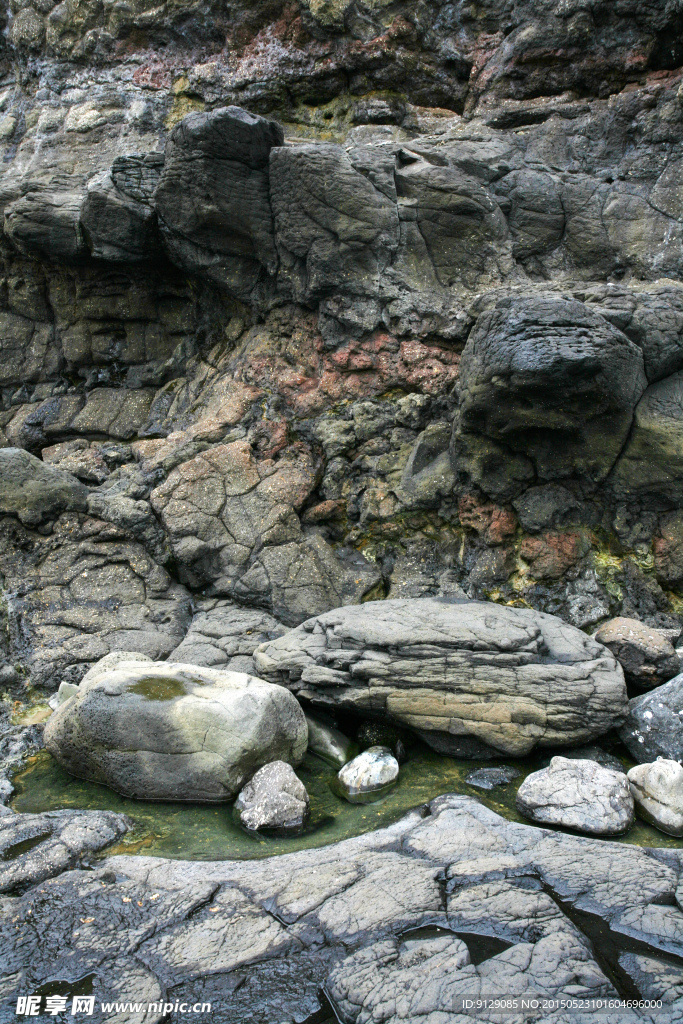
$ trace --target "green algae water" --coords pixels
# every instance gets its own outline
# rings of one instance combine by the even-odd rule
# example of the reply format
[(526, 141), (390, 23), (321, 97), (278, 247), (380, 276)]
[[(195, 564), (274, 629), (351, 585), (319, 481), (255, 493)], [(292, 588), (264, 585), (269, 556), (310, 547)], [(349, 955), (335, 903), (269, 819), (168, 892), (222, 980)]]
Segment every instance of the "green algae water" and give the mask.
[[(15, 795), (11, 805), (15, 811), (33, 813), (63, 808), (104, 809), (125, 813), (135, 821), (135, 828), (117, 845), (108, 849), (105, 855), (125, 853), (197, 860), (251, 859), (327, 845), (395, 822), (409, 810), (450, 791), (478, 798), (483, 804), (510, 820), (534, 826), (519, 814), (515, 806), (516, 793), (525, 776), (548, 763), (549, 755), (522, 760), (467, 761), (441, 756), (420, 743), (410, 748), (408, 761), (401, 766), (398, 785), (378, 803), (351, 804), (335, 796), (331, 787), (337, 770), (310, 753), (296, 771), (309, 792), (312, 818), (304, 832), (294, 836), (251, 836), (238, 824), (230, 804), (206, 805), (138, 801), (122, 797), (103, 786), (80, 780), (66, 773), (45, 750), (30, 759), (26, 767), (14, 777)], [(464, 779), (477, 768), (504, 765), (515, 767), (522, 773), (512, 783), (486, 791), (467, 784)], [(683, 840), (671, 837), (638, 820), (628, 833), (611, 841), (647, 846), (683, 848)]]

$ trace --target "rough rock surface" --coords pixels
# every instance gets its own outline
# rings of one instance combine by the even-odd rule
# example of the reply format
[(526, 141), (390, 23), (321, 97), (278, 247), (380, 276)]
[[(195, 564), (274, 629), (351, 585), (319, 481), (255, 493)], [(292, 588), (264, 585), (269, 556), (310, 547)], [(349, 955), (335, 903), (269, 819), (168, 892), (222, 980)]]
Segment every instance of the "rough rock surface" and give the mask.
[(673, 646), (663, 635), (647, 627), (637, 620), (622, 617), (610, 620), (602, 625), (593, 635), (596, 640), (610, 649), (623, 668), (627, 680), (643, 691), (652, 689), (676, 675), (680, 668), (680, 659)]
[[(681, 627), (683, 466), (680, 438), (683, 344), (681, 16), (676, 4), (623, 5), (488, 0), (482, 5), (259, 0), (221, 5), (214, 0), (79, 6), (12, 0), (0, 42), (0, 280), (0, 450), (19, 449), (76, 478), (76, 508), (6, 507), (3, 520), (3, 590), (26, 603), (9, 635), (11, 660), (52, 691), (106, 653), (112, 629), (147, 631), (150, 657), (165, 657), (184, 639), (190, 598), (238, 602), (290, 624), (364, 597), (470, 596), (525, 604), (587, 629), (620, 614), (653, 627)], [(166, 609), (126, 587), (125, 609), (101, 631), (81, 617), (82, 602), (56, 582), (33, 585), (26, 552), (38, 560), (48, 544), (88, 549), (97, 531), (101, 570), (123, 572), (121, 545), (132, 545), (157, 578), (167, 572)], [(49, 672), (40, 653), (51, 646), (59, 652)]]
[(635, 766), (628, 772), (628, 778), (638, 814), (661, 830), (675, 836), (683, 836), (683, 767), (676, 761), (659, 758), (654, 762)]
[(309, 620), (281, 637), (260, 646), (253, 658), (258, 674), (290, 687), (297, 696), (317, 706), (347, 709), (369, 718), (386, 716), (391, 721), (417, 729), (423, 738), (437, 749), (471, 756), (496, 750), (511, 754), (526, 754), (536, 746), (576, 745), (600, 734), (621, 721), (627, 709), (623, 673), (611, 654), (588, 636), (552, 617), (524, 609), (504, 608), (494, 604), (417, 599), (387, 601), (338, 609)]
[(80, 861), (110, 845), (132, 827), (132, 822), (124, 815), (106, 811), (86, 811), (61, 810), (35, 814), (11, 814), (0, 818), (0, 893), (13, 892), (55, 876), (78, 865)]
[(621, 759), (612, 754), (608, 753), (598, 746), (589, 744), (584, 746), (576, 747), (563, 752), (563, 756), (570, 759), (590, 760), (596, 762), (603, 767), (619, 772), (626, 773), (626, 769)]
[(189, 628), (182, 642), (169, 656), (171, 660), (195, 665), (247, 672), (253, 671), (251, 657), (257, 646), (286, 632), (286, 628), (270, 615), (258, 609), (246, 608), (224, 600), (204, 599), (195, 602), (195, 611)]
[(679, 675), (667, 683), (629, 701), (628, 714), (619, 731), (620, 737), (634, 759), (640, 763), (653, 762), (658, 757), (679, 761), (683, 759), (683, 677)]
[(191, 620), (190, 595), (144, 549), (116, 526), (78, 513), (62, 513), (47, 536), (31, 531), (9, 519), (0, 522), (0, 570), (4, 576), (10, 657), (30, 670), (32, 683), (54, 691), (62, 680), (78, 682), (92, 664), (113, 650), (141, 651), (154, 659), (166, 657), (181, 641)]
[(290, 764), (282, 761), (273, 761), (259, 769), (238, 795), (235, 806), (243, 826), (252, 830), (267, 828), (284, 830), (301, 829), (309, 815), (310, 803), (307, 791), (296, 775)]
[[(257, 861), (187, 862), (115, 855), (91, 871), (72, 870), (2, 902), (0, 941), (6, 973), (5, 997), (14, 1012), (17, 994), (38, 989), (56, 976), (91, 977), (97, 1007), (92, 1020), (101, 1020), (99, 1001), (138, 992), (140, 1001), (212, 1002), (218, 1024), (259, 1020), (293, 1020), (323, 1012), (320, 993), (323, 988), (338, 1018), (349, 1024), (409, 1021), (419, 1024), (453, 1016), (453, 1001), (459, 996), (500, 994), (502, 979), (511, 992), (561, 997), (624, 995), (663, 999), (665, 1008), (653, 1014), (623, 1008), (603, 1016), (611, 1024), (680, 1019), (680, 988), (673, 980), (682, 951), (683, 912), (674, 901), (682, 866), (679, 850), (657, 850), (568, 835), (506, 821), (470, 797), (444, 796), (390, 827), (323, 848)], [(553, 1009), (543, 1020), (566, 1024), (567, 1014)], [(578, 1011), (571, 1020), (589, 1024), (591, 1013)], [(602, 928), (600, 944), (592, 942), (593, 926)], [(146, 1018), (161, 1021), (161, 1011)]]
[(20, 768), (21, 764), (26, 757), (37, 752), (43, 745), (42, 726), (12, 724), (11, 707), (8, 701), (0, 703), (0, 815), (5, 810), (9, 810), (6, 805), (10, 799), (14, 789), (11, 779), (13, 774)]
[(25, 525), (38, 525), (45, 517), (67, 510), (85, 510), (87, 491), (83, 484), (65, 471), (45, 464), (28, 452), (21, 449), (8, 447), (0, 450), (0, 514), (15, 513)]
[(628, 436), (634, 408), (646, 385), (641, 352), (626, 336), (585, 305), (549, 295), (534, 298), (500, 299), (493, 310), (482, 315), (469, 337), (460, 362), (460, 400), (454, 440), (455, 465), (494, 498), (506, 500), (516, 497), (527, 485), (575, 476), (593, 482), (603, 480), (612, 468)]
[(54, 712), (45, 729), (45, 746), (61, 765), (74, 775), (110, 786), (122, 795), (144, 799), (214, 802), (231, 800), (255, 770), (277, 758), (299, 764), (307, 747), (307, 729), (304, 715), (295, 699), (285, 689), (244, 674), (172, 663), (123, 662), (114, 667), (96, 671), (80, 685), (78, 693)]
[(552, 758), (549, 766), (527, 776), (517, 792), (516, 803), (518, 810), (525, 816), (538, 823), (558, 825), (593, 835), (616, 835), (627, 831), (634, 822), (634, 803), (627, 777), (622, 773), (604, 767), (591, 760), (571, 759), (557, 756)]

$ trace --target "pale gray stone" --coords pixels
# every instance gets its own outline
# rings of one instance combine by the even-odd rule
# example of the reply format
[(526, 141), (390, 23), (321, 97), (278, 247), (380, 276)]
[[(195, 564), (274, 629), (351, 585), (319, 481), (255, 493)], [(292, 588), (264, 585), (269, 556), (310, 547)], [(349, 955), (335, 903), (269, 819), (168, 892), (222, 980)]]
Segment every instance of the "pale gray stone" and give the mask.
[(256, 830), (263, 828), (285, 830), (301, 830), (308, 816), (310, 809), (310, 802), (305, 786), (298, 778), (290, 765), (282, 761), (273, 761), (259, 769), (238, 795), (235, 805), (242, 823), (247, 829)]
[(230, 800), (253, 773), (264, 764), (277, 758), (299, 764), (307, 747), (307, 727), (301, 707), (287, 690), (248, 675), (172, 663), (123, 662), (113, 668), (95, 672), (79, 688), (79, 693), (55, 711), (45, 729), (45, 746), (71, 774), (107, 785), (124, 795), (144, 799), (217, 802)]
[(539, 823), (559, 825), (594, 835), (615, 835), (627, 831), (634, 822), (634, 802), (625, 774), (601, 766), (596, 761), (571, 759), (557, 756), (552, 758), (549, 766), (527, 776), (517, 792), (516, 802), (518, 810), (527, 817)]
[(683, 768), (679, 762), (659, 757), (655, 762), (637, 765), (628, 772), (628, 778), (638, 814), (663, 832), (676, 836), (683, 836)]
[(340, 791), (351, 802), (363, 802), (378, 798), (387, 792), (399, 778), (399, 764), (389, 748), (381, 746), (371, 746), (346, 764), (338, 773), (337, 778)]

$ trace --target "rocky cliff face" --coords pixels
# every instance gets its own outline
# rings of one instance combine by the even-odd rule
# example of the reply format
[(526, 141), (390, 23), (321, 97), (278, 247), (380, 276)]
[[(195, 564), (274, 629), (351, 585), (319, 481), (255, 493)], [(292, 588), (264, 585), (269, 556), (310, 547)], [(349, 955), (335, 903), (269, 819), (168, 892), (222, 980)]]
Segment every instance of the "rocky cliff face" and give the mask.
[(683, 595), (683, 16), (676, 2), (416, 2), (412, 0), (321, 0), (100, 4), (98, 0), (12, 1), (6, 12), (0, 83), (3, 230), (0, 242), (0, 441), (76, 478), (60, 507), (37, 462), (24, 500), (2, 497), (0, 525), (4, 657), (50, 689), (117, 647), (164, 658), (182, 642), (198, 602), (203, 615), (225, 599), (262, 610), (288, 625), (362, 599), (460, 594), (549, 611), (586, 630), (616, 613), (680, 631)]

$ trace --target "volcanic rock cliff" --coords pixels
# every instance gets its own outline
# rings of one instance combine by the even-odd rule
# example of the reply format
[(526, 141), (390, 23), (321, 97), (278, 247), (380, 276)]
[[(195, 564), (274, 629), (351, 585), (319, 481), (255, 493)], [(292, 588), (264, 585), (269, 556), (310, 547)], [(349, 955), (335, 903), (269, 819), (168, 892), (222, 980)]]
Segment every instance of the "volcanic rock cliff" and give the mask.
[(227, 602), (259, 609), (254, 643), (230, 652), (242, 658), (282, 628), (364, 598), (467, 595), (550, 612), (588, 631), (615, 614), (680, 631), (683, 599), (683, 24), (680, 6), (668, 0), (487, 0), (473, 3), (405, 0), (292, 0), (101, 3), (97, 0), (10, 0), (0, 58), (1, 255), (0, 312), (0, 568), (4, 589), (2, 641), (6, 683), (23, 670), (51, 690), (116, 647), (166, 658), (193, 628), (201, 640), (209, 613), (226, 616)]

